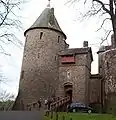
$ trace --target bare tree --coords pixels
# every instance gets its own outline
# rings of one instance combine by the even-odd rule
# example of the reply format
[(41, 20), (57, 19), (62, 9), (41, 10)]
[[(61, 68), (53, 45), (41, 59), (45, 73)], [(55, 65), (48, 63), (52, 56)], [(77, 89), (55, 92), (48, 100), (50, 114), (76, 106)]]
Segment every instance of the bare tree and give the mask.
[(82, 17), (84, 18), (89, 17), (89, 18), (93, 16), (98, 16), (96, 15), (101, 16), (103, 17), (104, 15), (104, 18), (101, 24), (101, 25), (97, 31), (101, 30), (105, 24), (106, 22), (106, 21), (110, 20), (112, 26), (111, 27), (112, 29), (105, 31), (105, 35), (102, 39), (102, 43), (106, 40), (107, 40), (108, 37), (112, 32), (114, 35), (115, 42), (113, 47), (116, 47), (116, 0), (69, 0), (68, 3), (83, 2), (83, 3), (86, 7), (87, 3), (88, 5), (89, 10), (85, 13), (84, 13)]
[(17, 30), (21, 30), (22, 29), (21, 25), (22, 27), (21, 21), (21, 17), (18, 15), (21, 9), (21, 5), (26, 2), (22, 1), (24, 0), (0, 0), (0, 53), (3, 53), (8, 55), (5, 51), (3, 46), (4, 46), (3, 44), (7, 45), (8, 44), (12, 43), (19, 47), (23, 46), (22, 45), (22, 44), (21, 40), (18, 39), (16, 35), (15, 35)]
[(12, 93), (8, 93), (8, 92), (3, 90), (0, 94), (0, 101), (1, 101), (5, 102), (3, 101), (13, 100), (14, 99), (14, 95)]
[(15, 98), (13, 94), (11, 93), (6, 92), (8, 91), (4, 91), (0, 92), (0, 110), (4, 111), (9, 110), (11, 110), (12, 106), (14, 102), (14, 98)]

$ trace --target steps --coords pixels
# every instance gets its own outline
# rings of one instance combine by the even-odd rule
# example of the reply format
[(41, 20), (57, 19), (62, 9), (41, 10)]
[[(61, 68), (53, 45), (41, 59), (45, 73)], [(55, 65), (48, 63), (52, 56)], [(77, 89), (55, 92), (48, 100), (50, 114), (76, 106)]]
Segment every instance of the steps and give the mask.
[(68, 96), (63, 98), (62, 98), (58, 100), (55, 102), (51, 103), (50, 110), (51, 111), (61, 111), (67, 108), (67, 104), (68, 105), (70, 101), (70, 97)]
[[(67, 105), (69, 104), (70, 101), (70, 97), (68, 96), (67, 97), (55, 97), (53, 102), (50, 104), (50, 110), (49, 111), (65, 111), (67, 107)], [(37, 102), (34, 102), (27, 105), (27, 110), (31, 111), (35, 109), (35, 110), (40, 110), (39, 106), (39, 107)], [(47, 110), (45, 109), (45, 111)], [(48, 111), (48, 110), (47, 111)]]

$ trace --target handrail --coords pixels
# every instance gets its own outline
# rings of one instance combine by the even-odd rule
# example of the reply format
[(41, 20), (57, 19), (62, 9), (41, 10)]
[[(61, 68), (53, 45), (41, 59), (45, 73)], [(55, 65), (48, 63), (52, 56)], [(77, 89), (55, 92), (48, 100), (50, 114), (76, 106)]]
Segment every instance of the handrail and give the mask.
[(65, 97), (55, 102), (51, 103), (50, 110), (53, 110), (57, 108), (66, 103), (70, 101), (70, 97), (68, 96), (69, 97)]
[[(52, 111), (56, 109), (62, 105), (63, 105), (70, 101), (70, 97), (68, 96), (66, 97), (62, 97), (64, 98), (59, 97), (55, 97), (55, 101), (51, 103), (50, 107), (50, 111), (51, 109)], [(29, 110), (31, 108), (32, 109), (34, 105), (38, 105), (38, 103), (37, 102), (34, 102), (27, 104), (27, 110)]]

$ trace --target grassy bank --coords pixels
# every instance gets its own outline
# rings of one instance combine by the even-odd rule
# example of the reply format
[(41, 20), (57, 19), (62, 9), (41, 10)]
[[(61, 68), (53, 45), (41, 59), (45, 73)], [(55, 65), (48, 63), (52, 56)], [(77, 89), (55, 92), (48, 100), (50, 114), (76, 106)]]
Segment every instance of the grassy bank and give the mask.
[[(45, 117), (45, 120), (112, 120), (116, 120), (116, 117), (109, 114), (93, 114), (79, 113), (58, 113), (58, 119), (57, 119), (56, 114), (54, 114), (52, 119), (51, 119), (49, 114), (49, 117)], [(64, 115), (64, 119), (63, 117)]]

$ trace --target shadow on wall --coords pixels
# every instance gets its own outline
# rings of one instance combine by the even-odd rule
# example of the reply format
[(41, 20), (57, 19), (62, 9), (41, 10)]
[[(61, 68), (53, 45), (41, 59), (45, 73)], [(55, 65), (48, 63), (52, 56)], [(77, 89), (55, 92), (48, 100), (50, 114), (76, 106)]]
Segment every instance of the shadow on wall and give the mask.
[(109, 93), (106, 98), (105, 101), (105, 106), (104, 104), (105, 107), (104, 108), (106, 113), (110, 113), (116, 115), (116, 93)]
[(102, 104), (100, 103), (90, 103), (89, 106), (92, 107), (94, 112), (97, 113), (102, 113)]

